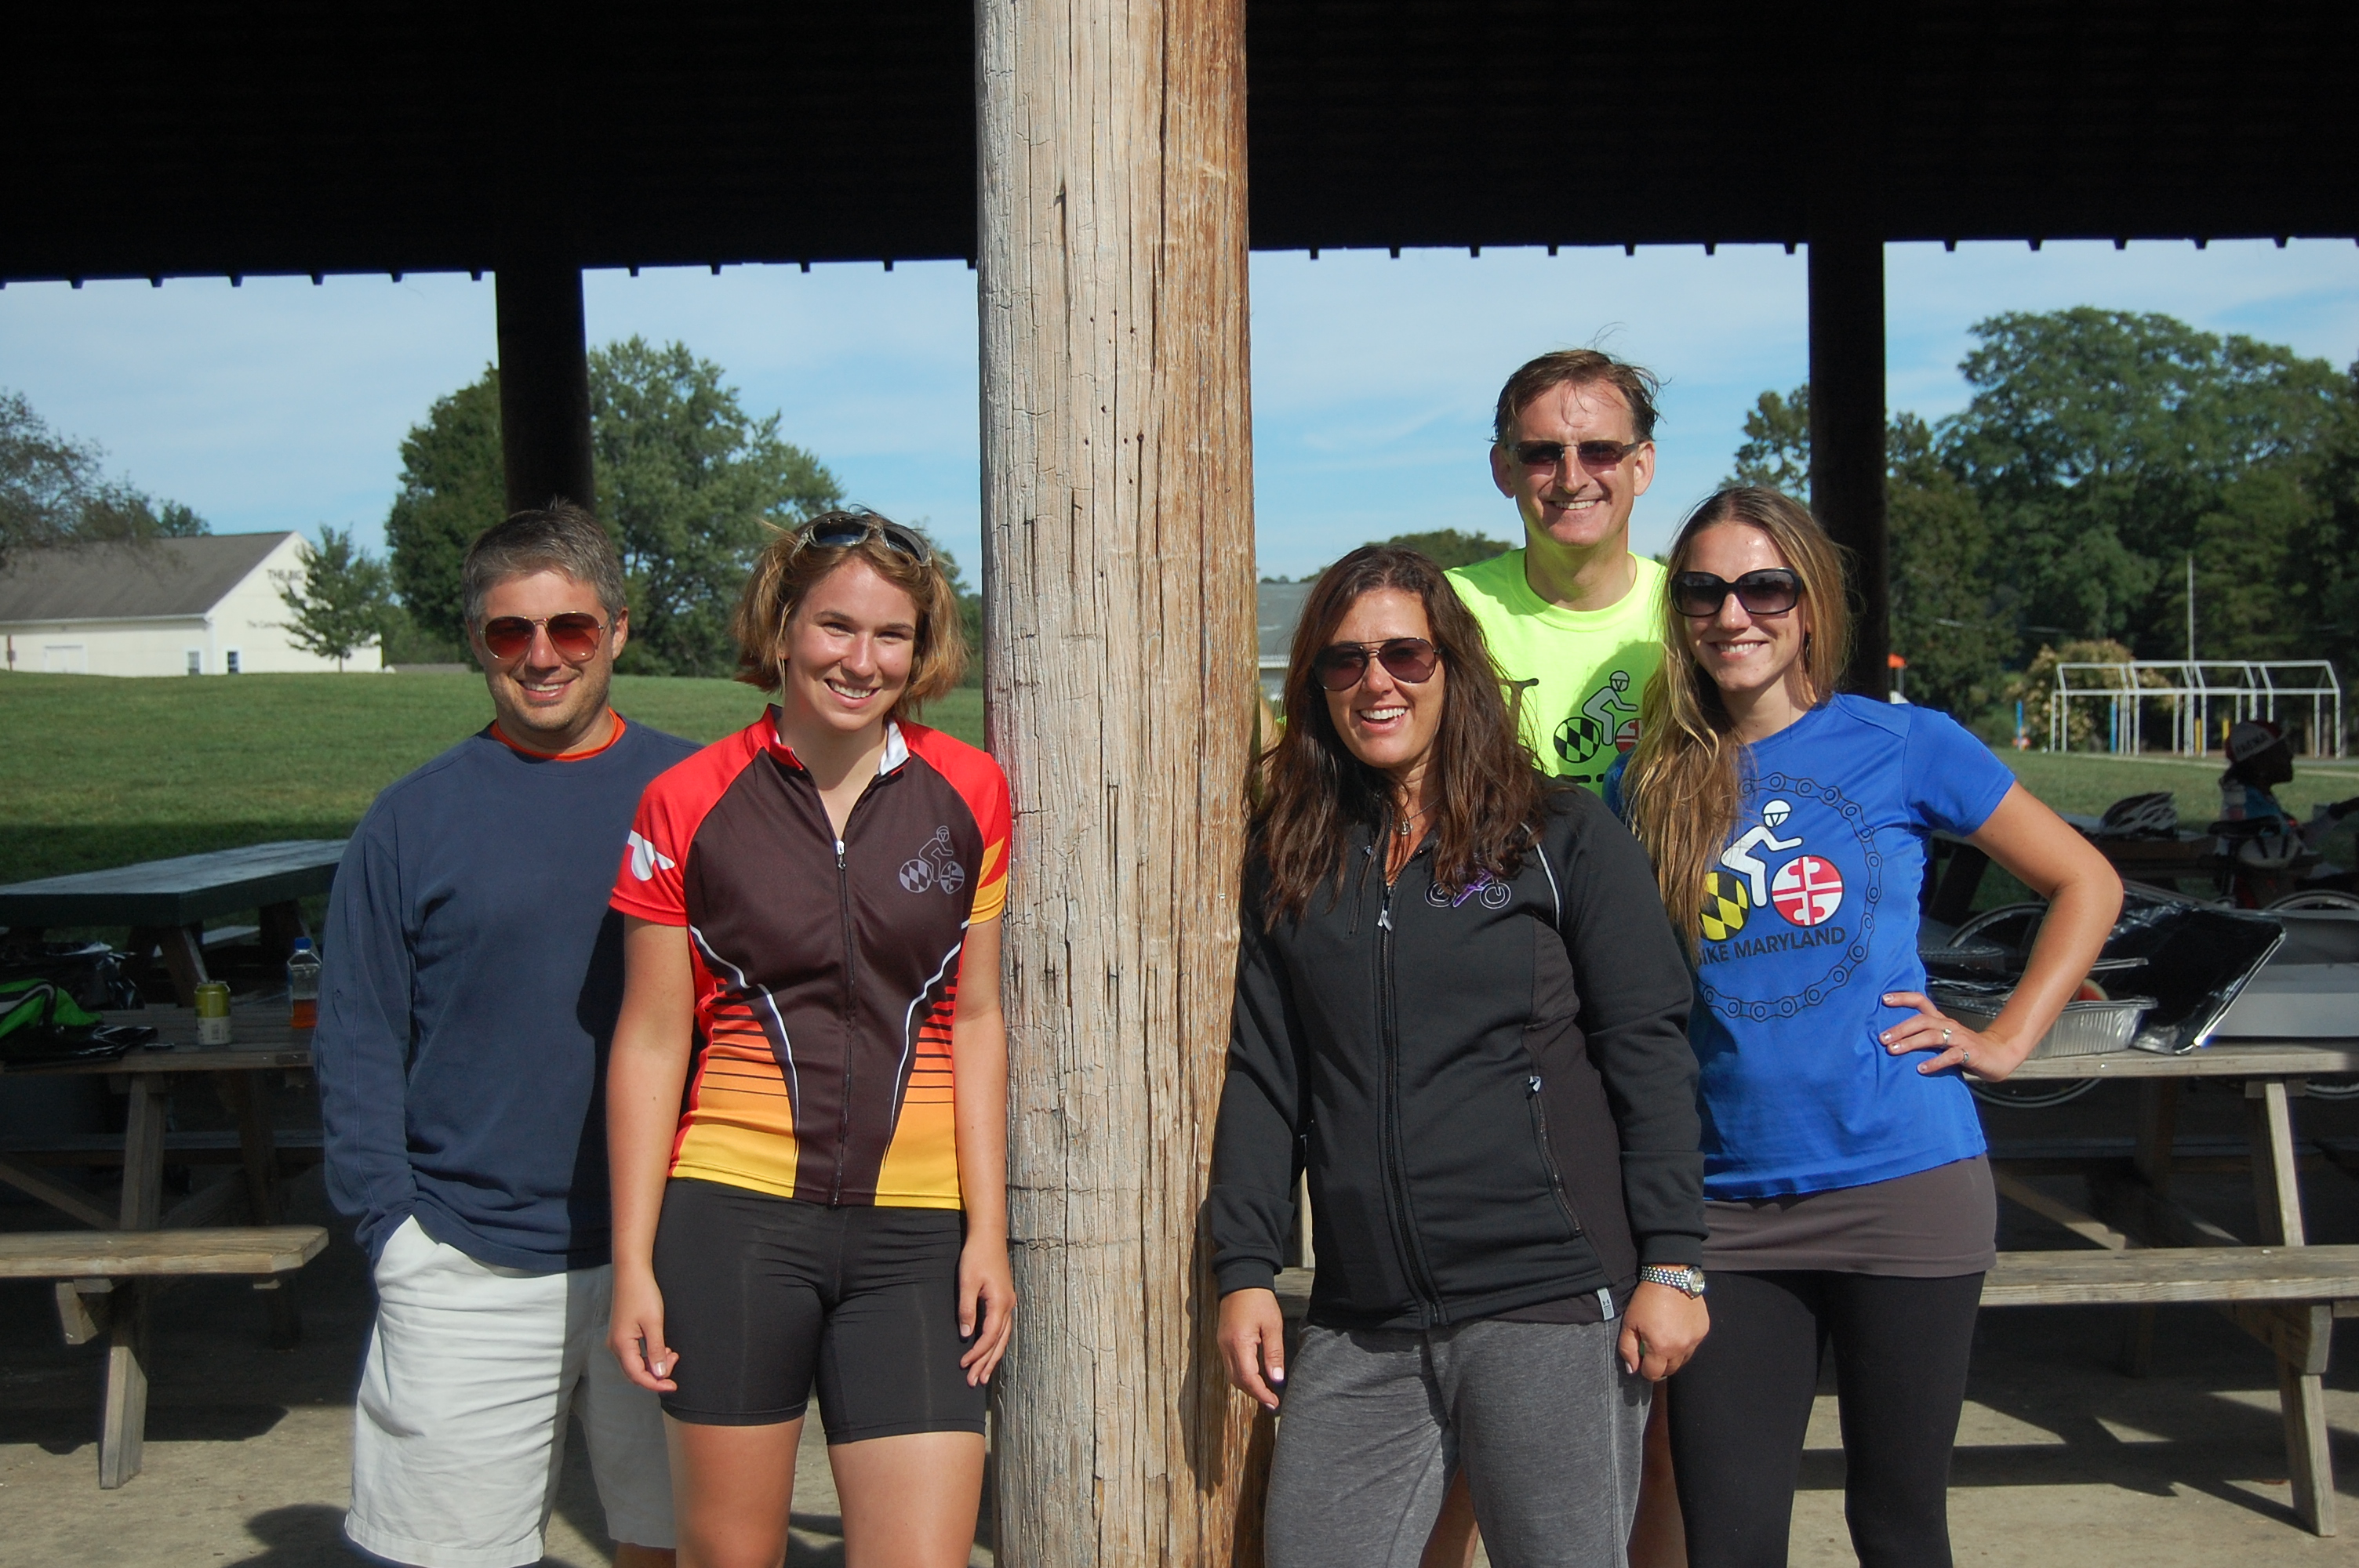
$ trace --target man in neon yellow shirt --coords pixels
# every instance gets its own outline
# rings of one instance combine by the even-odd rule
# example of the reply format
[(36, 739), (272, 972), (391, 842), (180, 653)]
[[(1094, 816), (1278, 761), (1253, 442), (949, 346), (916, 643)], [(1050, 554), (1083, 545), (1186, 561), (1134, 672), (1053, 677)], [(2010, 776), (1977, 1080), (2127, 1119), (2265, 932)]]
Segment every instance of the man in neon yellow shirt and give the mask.
[(1492, 654), (1517, 689), (1524, 732), (1543, 768), (1601, 793), (1607, 769), (1637, 741), (1639, 697), (1662, 658), (1663, 568), (1631, 552), (1627, 536), (1632, 508), (1653, 477), (1656, 376), (1595, 350), (1573, 350), (1542, 355), (1516, 371), (1499, 395), (1490, 459), (1495, 483), (1516, 505), (1524, 525), (1525, 546), (1447, 574), (1484, 629)]

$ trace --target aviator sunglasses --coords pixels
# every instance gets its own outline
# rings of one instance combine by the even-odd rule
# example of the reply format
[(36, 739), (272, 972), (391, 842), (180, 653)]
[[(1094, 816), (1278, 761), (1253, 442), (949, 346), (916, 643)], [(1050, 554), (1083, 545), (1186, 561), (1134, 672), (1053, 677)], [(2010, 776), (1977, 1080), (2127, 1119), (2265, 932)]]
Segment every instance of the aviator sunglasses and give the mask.
[(1692, 571), (1680, 573), (1673, 579), (1671, 596), (1674, 608), (1684, 616), (1699, 618), (1716, 617), (1729, 594), (1734, 593), (1748, 614), (1776, 615), (1792, 610), (1802, 595), (1799, 576), (1789, 568), (1765, 568), (1745, 573), (1733, 582), (1710, 573)]
[(1554, 470), (1561, 464), (1569, 451), (1576, 455), (1582, 469), (1593, 472), (1614, 469), (1629, 453), (1648, 443), (1641, 439), (1625, 443), (1602, 439), (1594, 439), (1571, 443), (1549, 440), (1524, 440), (1507, 444), (1511, 454), (1518, 463), (1530, 468)]
[(480, 633), (484, 647), (499, 661), (510, 664), (525, 656), (532, 646), (536, 628), (546, 628), (551, 647), (567, 664), (581, 665), (596, 656), (608, 625), (588, 612), (568, 612), (547, 618), (498, 617), (486, 622)]
[(924, 540), (909, 529), (881, 518), (839, 514), (820, 519), (809, 525), (800, 536), (800, 544), (834, 547), (854, 546), (874, 537), (922, 567), (930, 561), (930, 550)]
[(1312, 661), (1312, 671), (1321, 687), (1332, 692), (1348, 691), (1361, 683), (1373, 655), (1395, 679), (1409, 684), (1422, 684), (1432, 676), (1439, 656), (1434, 645), (1423, 639), (1403, 637), (1371, 643), (1338, 643), (1322, 649)]

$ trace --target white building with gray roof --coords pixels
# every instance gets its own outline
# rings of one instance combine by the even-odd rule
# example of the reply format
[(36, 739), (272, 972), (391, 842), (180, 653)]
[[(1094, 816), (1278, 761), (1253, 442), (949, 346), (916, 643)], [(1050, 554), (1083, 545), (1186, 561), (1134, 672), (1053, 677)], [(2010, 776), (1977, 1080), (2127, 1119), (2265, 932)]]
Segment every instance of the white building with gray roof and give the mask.
[[(8, 672), (147, 676), (258, 673), (334, 673), (338, 662), (305, 651), (289, 637), (282, 589), (303, 582), (308, 555), (300, 534), (283, 532), (193, 536), (54, 547), (20, 552), (0, 577), (0, 639)], [(381, 652), (374, 642), (345, 661), (344, 670), (375, 672), (382, 667)]]

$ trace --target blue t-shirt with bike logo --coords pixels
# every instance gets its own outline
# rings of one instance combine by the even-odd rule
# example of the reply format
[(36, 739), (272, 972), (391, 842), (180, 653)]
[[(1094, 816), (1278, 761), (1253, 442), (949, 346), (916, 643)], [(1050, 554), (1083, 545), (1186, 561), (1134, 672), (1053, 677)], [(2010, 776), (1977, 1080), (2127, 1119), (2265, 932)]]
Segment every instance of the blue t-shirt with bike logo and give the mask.
[(1892, 1057), (1875, 1036), (1912, 1011), (1882, 1003), (1886, 991), (1922, 991), (1926, 976), (1916, 951), (1927, 835), (1937, 829), (1963, 836), (1979, 829), (2014, 783), (2013, 774), (1981, 741), (1940, 711), (1840, 696), (1748, 751), (1737, 822), (1707, 880), (1698, 955), (1698, 997), (1690, 1032), (1700, 1060), (1706, 1195), (1722, 1199), (1756, 1198), (1854, 1186), (1917, 1173), (1981, 1153), (1985, 1146), (1970, 1094), (1959, 1074), (1919, 1075), (1926, 1053)]

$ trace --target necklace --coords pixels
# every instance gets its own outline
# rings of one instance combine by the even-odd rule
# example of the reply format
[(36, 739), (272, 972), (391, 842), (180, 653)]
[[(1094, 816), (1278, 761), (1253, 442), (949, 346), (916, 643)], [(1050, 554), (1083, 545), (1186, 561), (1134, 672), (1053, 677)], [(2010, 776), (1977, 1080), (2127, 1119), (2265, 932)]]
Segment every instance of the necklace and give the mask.
[(1425, 808), (1420, 807), (1408, 813), (1399, 823), (1396, 830), (1397, 837), (1406, 838), (1410, 836), (1415, 826), (1427, 813)]

